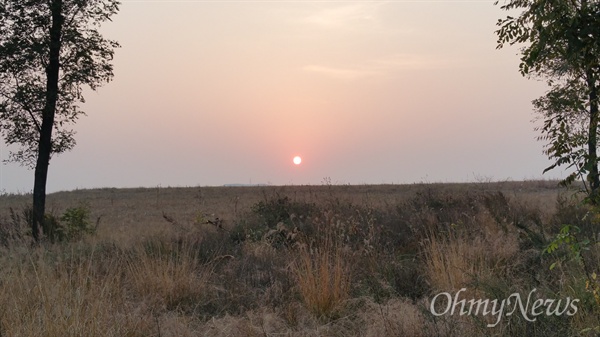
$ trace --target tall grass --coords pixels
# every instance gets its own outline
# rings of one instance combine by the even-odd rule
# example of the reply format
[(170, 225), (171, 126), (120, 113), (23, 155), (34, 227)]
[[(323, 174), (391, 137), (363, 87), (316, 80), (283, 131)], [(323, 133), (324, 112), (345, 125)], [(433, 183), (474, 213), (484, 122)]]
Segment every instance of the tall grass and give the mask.
[(516, 266), (518, 262), (519, 247), (518, 238), (515, 234), (507, 233), (497, 228), (486, 227), (475, 237), (459, 230), (452, 230), (446, 233), (440, 233), (430, 232), (423, 244), (423, 252), (425, 259), (425, 273), (433, 289), (440, 291), (458, 290), (464, 287), (474, 287), (482, 280), (509, 276), (510, 269)]
[[(3, 257), (0, 275), (0, 335), (15, 336), (140, 336), (157, 335), (162, 328), (158, 318), (171, 312), (192, 312), (197, 305), (201, 304), (206, 292), (206, 281), (212, 272), (208, 265), (198, 263), (190, 244), (176, 245), (165, 239), (155, 238), (152, 243), (143, 242), (124, 251), (113, 245), (90, 246), (86, 243), (51, 245), (34, 249), (15, 249)], [(174, 317), (177, 322), (183, 319)]]
[[(11, 261), (4, 260), (0, 291), (0, 319), (2, 336), (125, 336), (131, 334), (135, 328), (123, 313), (122, 287), (119, 274), (119, 266), (111, 265), (101, 272), (95, 265), (97, 261), (95, 255), (82, 256), (76, 251), (55, 252), (38, 249), (27, 252), (21, 252), (19, 257)], [(69, 254), (62, 257), (62, 253)]]
[(351, 272), (348, 262), (347, 256), (345, 256), (339, 244), (327, 233), (326, 238), (318, 245), (311, 246), (306, 245), (297, 250), (298, 255), (293, 265), (293, 271), (299, 290), (302, 299), (307, 308), (320, 319), (332, 318), (332, 316), (342, 309), (343, 302), (348, 299), (350, 286)]
[(181, 244), (165, 242), (158, 238), (154, 238), (136, 247), (128, 255), (125, 259), (126, 269), (126, 276), (130, 283), (135, 294), (152, 307), (164, 310), (191, 310), (203, 301), (208, 290), (207, 281), (211, 273), (209, 264), (200, 264), (193, 245), (185, 241)]
[[(593, 293), (586, 286), (582, 267), (575, 262), (563, 263), (550, 272), (549, 265), (569, 253), (559, 249), (555, 255), (541, 254), (544, 246), (562, 223), (574, 222), (583, 229), (588, 218), (575, 217), (568, 205), (548, 204), (549, 195), (557, 191), (535, 184), (531, 190), (514, 190), (515, 199), (491, 190), (494, 185), (478, 184), (474, 193), (469, 185), (441, 185), (370, 187), (329, 186), (274, 189), (271, 195), (262, 190), (239, 189), (250, 199), (237, 201), (233, 189), (223, 189), (222, 204), (215, 202), (219, 189), (205, 189), (197, 199), (198, 190), (170, 189), (152, 190), (138, 190), (116, 191), (82, 191), (93, 213), (100, 207), (103, 221), (95, 237), (76, 237), (75, 241), (29, 247), (26, 233), (12, 233), (22, 227), (18, 218), (0, 214), (0, 225), (9, 224), (0, 249), (0, 336), (370, 336), (450, 336), (461, 335), (518, 336), (596, 336), (600, 328), (600, 309)], [(464, 286), (476, 298), (504, 298), (515, 290), (526, 293), (537, 287), (539, 295), (551, 298), (581, 298), (581, 306), (577, 316), (542, 318), (532, 324), (516, 315), (504, 318), (495, 330), (486, 327), (485, 317), (432, 316), (427, 307), (432, 296), (442, 291), (454, 292)], [(600, 275), (599, 246), (589, 245), (590, 269)], [(221, 228), (197, 221), (198, 214), (226, 220)], [(177, 221), (165, 222), (162, 206), (174, 207), (165, 211)], [(77, 199), (75, 192), (62, 195), (68, 200)]]

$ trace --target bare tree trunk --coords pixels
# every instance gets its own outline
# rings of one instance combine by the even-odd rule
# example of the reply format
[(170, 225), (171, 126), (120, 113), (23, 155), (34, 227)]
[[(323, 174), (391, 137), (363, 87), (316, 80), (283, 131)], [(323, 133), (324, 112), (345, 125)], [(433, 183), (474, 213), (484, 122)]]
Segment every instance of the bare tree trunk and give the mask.
[(61, 39), (63, 19), (62, 12), (62, 0), (52, 0), (50, 7), (52, 18), (52, 25), (50, 29), (49, 62), (46, 71), (47, 78), (46, 89), (46, 101), (43, 111), (38, 148), (38, 155), (35, 169), (33, 195), (33, 211), (32, 234), (35, 240), (39, 242), (39, 234), (40, 227), (44, 228), (45, 203), (46, 199), (46, 185), (49, 165), (52, 148), (52, 133), (54, 122), (59, 86), (58, 87), (60, 64), (59, 60), (61, 45)]
[(598, 90), (595, 77), (590, 70), (589, 72), (588, 70), (587, 79), (589, 90), (590, 112), (590, 119), (588, 143), (588, 163), (589, 173), (588, 178), (590, 186), (590, 201), (594, 204), (598, 204), (599, 200), (598, 195), (600, 191), (600, 179), (598, 169), (598, 163), (597, 146), (598, 144), (597, 137), (599, 117), (598, 96)]

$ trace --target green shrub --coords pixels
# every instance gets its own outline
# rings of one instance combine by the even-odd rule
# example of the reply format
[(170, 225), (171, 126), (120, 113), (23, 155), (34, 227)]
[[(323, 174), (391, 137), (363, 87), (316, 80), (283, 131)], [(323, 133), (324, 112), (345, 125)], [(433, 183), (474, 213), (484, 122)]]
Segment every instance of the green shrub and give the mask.
[[(86, 234), (94, 234), (96, 230), (96, 226), (90, 221), (90, 208), (85, 203), (75, 207), (67, 208), (61, 216), (58, 216), (53, 212), (45, 214), (41, 230), (46, 239), (52, 242), (65, 242), (79, 239)], [(9, 242), (22, 240), (26, 236), (31, 236), (31, 231), (33, 220), (33, 209), (30, 205), (23, 208), (22, 212), (18, 212), (11, 208), (9, 209), (10, 221), (3, 221), (0, 225), (0, 245), (6, 246)]]
[(85, 204), (82, 204), (76, 207), (67, 208), (60, 218), (60, 222), (56, 224), (55, 232), (56, 238), (60, 241), (70, 241), (79, 239), (85, 234), (94, 234), (97, 228), (91, 224), (90, 217), (90, 211), (89, 206)]
[[(67, 242), (81, 239), (86, 234), (96, 234), (96, 226), (92, 225), (90, 218), (90, 207), (84, 203), (78, 206), (67, 208), (61, 216), (57, 216), (52, 213), (47, 213), (44, 217), (44, 222), (42, 225), (42, 230), (46, 238), (51, 242)], [(33, 219), (32, 212), (26, 212), (26, 215), (32, 215), (25, 218), (30, 229)]]

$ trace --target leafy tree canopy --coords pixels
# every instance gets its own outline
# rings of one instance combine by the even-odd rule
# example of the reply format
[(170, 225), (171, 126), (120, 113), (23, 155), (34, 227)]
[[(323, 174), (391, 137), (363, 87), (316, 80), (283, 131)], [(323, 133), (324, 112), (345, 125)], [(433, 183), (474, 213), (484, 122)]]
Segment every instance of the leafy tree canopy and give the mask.
[[(30, 167), (35, 166), (47, 91), (47, 73), (50, 61), (50, 31), (53, 19), (51, 7), (57, 1), (45, 0), (0, 0), (0, 133), (8, 145), (19, 144), (19, 150), (11, 153), (9, 159)], [(71, 149), (75, 146), (74, 131), (71, 127), (83, 112), (78, 104), (85, 102), (82, 92), (84, 85), (94, 90), (99, 86), (111, 80), (113, 76), (113, 68), (110, 62), (113, 58), (114, 49), (120, 46), (117, 42), (103, 38), (98, 30), (101, 23), (109, 20), (118, 10), (118, 0), (62, 0), (61, 5), (62, 29), (60, 39), (60, 74), (52, 136), (51, 153), (60, 153)]]
[(563, 182), (568, 185), (580, 177), (583, 182), (592, 202), (599, 201), (600, 181), (598, 170), (598, 90), (600, 83), (600, 0), (511, 0), (504, 2), (501, 8), (510, 12), (521, 11), (518, 16), (509, 16), (497, 22), (498, 49), (506, 44), (522, 46), (519, 70), (523, 76), (545, 79), (551, 88), (545, 95), (533, 101), (534, 108), (541, 123), (536, 129), (542, 134), (538, 139), (546, 142), (544, 153), (555, 162), (543, 172), (565, 165), (573, 170)]

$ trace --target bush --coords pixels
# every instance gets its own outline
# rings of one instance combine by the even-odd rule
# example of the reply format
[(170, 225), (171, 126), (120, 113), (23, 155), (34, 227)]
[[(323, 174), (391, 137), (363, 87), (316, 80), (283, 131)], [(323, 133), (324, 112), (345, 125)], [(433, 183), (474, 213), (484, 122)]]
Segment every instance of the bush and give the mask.
[(81, 204), (80, 206), (67, 208), (56, 225), (55, 234), (56, 232), (56, 238), (60, 241), (70, 241), (79, 239), (86, 234), (94, 234), (96, 230), (96, 226), (93, 226), (90, 220), (90, 211), (89, 206), (85, 204)]
[(246, 240), (256, 242), (265, 240), (270, 242), (275, 247), (279, 247), (286, 246), (294, 242), (294, 235), (298, 230), (305, 231), (308, 224), (307, 219), (318, 210), (317, 206), (313, 203), (293, 201), (287, 196), (282, 196), (277, 193), (272, 197), (265, 196), (265, 200), (257, 203), (251, 207), (251, 214), (247, 215), (249, 220), (237, 224), (231, 231), (231, 240), (239, 243)]
[(283, 222), (289, 226), (291, 223), (291, 219), (295, 216), (310, 216), (314, 211), (317, 208), (315, 204), (290, 200), (289, 196), (282, 196), (277, 193), (273, 196), (269, 197), (265, 196), (265, 200), (259, 202), (252, 207), (252, 211), (262, 219), (267, 226), (272, 227), (278, 223)]
[[(93, 225), (90, 219), (90, 207), (86, 204), (82, 204), (76, 207), (67, 208), (64, 213), (60, 216), (55, 215), (54, 212), (46, 213), (44, 217), (44, 222), (41, 229), (45, 237), (51, 242), (66, 242), (80, 239), (86, 234), (95, 234), (98, 225)], [(26, 237), (31, 236), (31, 228), (34, 220), (32, 207), (30, 205), (23, 208), (21, 213), (9, 207), (10, 220), (6, 220), (0, 219), (0, 245), (7, 246), (10, 242), (21, 241)]]

